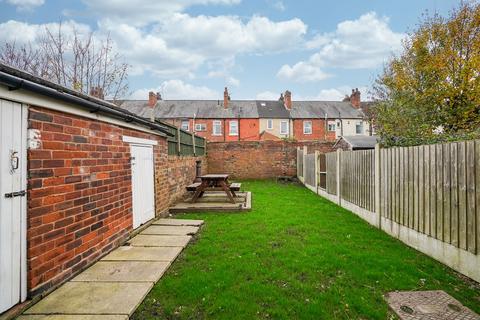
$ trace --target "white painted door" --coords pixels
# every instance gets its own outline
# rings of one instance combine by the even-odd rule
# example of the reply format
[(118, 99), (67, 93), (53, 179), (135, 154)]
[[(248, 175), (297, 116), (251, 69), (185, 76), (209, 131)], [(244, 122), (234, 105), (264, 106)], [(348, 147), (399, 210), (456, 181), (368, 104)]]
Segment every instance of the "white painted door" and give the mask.
[(153, 147), (149, 145), (138, 145), (132, 144), (131, 148), (132, 184), (133, 206), (133, 227), (134, 229), (153, 218), (155, 217), (154, 194), (154, 168)]
[(26, 273), (26, 234), (25, 222), (26, 214), (26, 198), (25, 194), (26, 184), (26, 108), (18, 103), (0, 99), (0, 314), (25, 299), (26, 283), (25, 279)]

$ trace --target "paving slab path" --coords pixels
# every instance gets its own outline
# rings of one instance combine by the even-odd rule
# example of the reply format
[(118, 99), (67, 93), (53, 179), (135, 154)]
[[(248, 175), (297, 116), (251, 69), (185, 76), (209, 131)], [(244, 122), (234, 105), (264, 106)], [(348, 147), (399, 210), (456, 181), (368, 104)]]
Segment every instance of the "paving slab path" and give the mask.
[(19, 320), (91, 320), (95, 319), (104, 320), (124, 320), (129, 318), (140, 304), (153, 286), (161, 277), (191, 239), (191, 235), (195, 234), (203, 223), (203, 220), (163, 219), (158, 219), (138, 235), (129, 240), (125, 245), (114, 250), (102, 259), (31, 307), (18, 317)]

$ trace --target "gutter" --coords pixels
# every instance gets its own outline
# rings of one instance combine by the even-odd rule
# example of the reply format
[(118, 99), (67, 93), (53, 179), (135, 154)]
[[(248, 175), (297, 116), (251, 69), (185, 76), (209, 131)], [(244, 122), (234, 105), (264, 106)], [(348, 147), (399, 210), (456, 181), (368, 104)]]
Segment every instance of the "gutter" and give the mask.
[(0, 71), (0, 84), (6, 85), (11, 91), (21, 89), (33, 92), (41, 95), (81, 106), (89, 110), (93, 113), (100, 112), (120, 119), (128, 123), (134, 122), (150, 129), (158, 131), (165, 135), (172, 136), (168, 129), (162, 125), (152, 122), (127, 111), (121, 111), (107, 105), (107, 101), (103, 104), (87, 100), (78, 96), (70, 94), (70, 89), (65, 88), (55, 89), (27, 80), (14, 76), (4, 72)]

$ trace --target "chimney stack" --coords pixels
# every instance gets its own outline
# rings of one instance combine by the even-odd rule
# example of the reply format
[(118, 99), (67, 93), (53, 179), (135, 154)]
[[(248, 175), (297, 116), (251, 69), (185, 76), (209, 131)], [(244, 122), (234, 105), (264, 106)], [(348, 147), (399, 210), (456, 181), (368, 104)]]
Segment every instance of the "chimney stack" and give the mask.
[(229, 102), (230, 98), (228, 91), (228, 89), (229, 88), (225, 87), (224, 94), (224, 108), (227, 109), (228, 107)]
[(291, 110), (292, 106), (292, 102), (291, 93), (289, 90), (286, 90), (284, 94), (284, 105), (286, 109)]
[(151, 91), (150, 90), (149, 95), (148, 106), (152, 108), (154, 108), (157, 102), (158, 96), (157, 98), (157, 94)]
[(90, 90), (90, 96), (96, 97), (96, 98), (104, 100), (104, 95), (103, 88), (97, 86), (95, 87), (91, 87)]
[(284, 97), (283, 93), (281, 93), (279, 99), (279, 101), (284, 102)]
[(360, 98), (361, 94), (357, 87), (356, 89), (352, 89), (352, 93), (350, 97), (350, 102), (353, 108), (358, 109), (361, 107), (361, 100)]

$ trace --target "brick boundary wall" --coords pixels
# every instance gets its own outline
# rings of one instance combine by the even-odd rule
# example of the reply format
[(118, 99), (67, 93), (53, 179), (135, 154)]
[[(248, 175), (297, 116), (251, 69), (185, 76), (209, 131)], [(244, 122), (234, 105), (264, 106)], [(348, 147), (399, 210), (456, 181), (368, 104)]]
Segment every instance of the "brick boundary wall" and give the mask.
[(261, 179), (274, 178), (280, 176), (296, 176), (296, 167), (297, 147), (307, 146), (309, 153), (317, 150), (321, 152), (332, 152), (333, 142), (315, 141), (283, 141), (257, 141), (253, 142), (249, 141), (233, 142), (207, 142), (208, 173), (226, 173), (237, 179)]
[(155, 202), (157, 215), (165, 215), (170, 204), (182, 195), (185, 189), (185, 185), (191, 183), (195, 176), (195, 160), (204, 158), (168, 156), (166, 139), (160, 136), (125, 128), (115, 125), (30, 105), (29, 112), (29, 128), (38, 130), (41, 142), (39, 148), (28, 150), (27, 242), (28, 285), (29, 295), (33, 296), (61, 283), (124, 242), (128, 237), (133, 224), (132, 209), (130, 155), (130, 145), (121, 140), (124, 135), (147, 139), (156, 140), (158, 145), (154, 146), (155, 188)]

